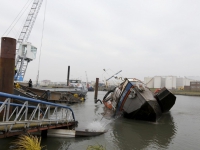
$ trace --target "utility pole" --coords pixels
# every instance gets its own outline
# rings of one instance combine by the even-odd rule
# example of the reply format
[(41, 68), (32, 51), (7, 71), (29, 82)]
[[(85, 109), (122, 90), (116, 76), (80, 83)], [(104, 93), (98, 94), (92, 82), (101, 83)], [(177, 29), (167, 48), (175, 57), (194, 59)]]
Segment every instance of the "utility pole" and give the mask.
[(85, 70), (86, 76), (86, 83), (87, 89), (89, 86), (88, 85), (88, 81), (87, 72)]
[(69, 82), (70, 70), (70, 66), (68, 66), (68, 67), (67, 80), (67, 86), (69, 86)]

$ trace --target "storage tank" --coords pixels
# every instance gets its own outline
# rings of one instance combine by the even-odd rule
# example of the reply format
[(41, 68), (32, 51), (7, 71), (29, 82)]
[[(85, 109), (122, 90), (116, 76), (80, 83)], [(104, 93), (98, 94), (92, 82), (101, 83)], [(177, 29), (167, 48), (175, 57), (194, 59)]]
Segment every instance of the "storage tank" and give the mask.
[(177, 88), (176, 85), (176, 76), (173, 76), (172, 79), (173, 80), (172, 85), (172, 89), (176, 89)]
[(154, 79), (154, 88), (161, 88), (161, 76), (155, 76)]
[(165, 87), (165, 83), (166, 77), (161, 77), (161, 88)]
[(184, 87), (184, 78), (180, 77), (179, 76), (176, 80), (176, 88), (179, 89), (183, 89)]
[(185, 77), (184, 80), (184, 86), (190, 86), (190, 82), (192, 81), (196, 81), (193, 79), (192, 79)]
[(145, 77), (144, 80), (144, 82), (148, 88), (153, 88), (154, 86), (154, 77)]
[(166, 77), (165, 83), (165, 87), (168, 89), (176, 89), (176, 77), (174, 76), (170, 76)]

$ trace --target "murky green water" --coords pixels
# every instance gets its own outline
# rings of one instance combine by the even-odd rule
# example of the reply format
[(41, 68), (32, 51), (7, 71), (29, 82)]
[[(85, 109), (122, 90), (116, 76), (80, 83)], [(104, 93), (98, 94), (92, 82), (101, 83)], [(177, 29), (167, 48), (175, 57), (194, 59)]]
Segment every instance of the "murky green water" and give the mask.
[[(155, 123), (140, 121), (130, 120), (123, 118), (119, 118), (114, 120), (110, 120), (102, 118), (103, 108), (103, 104), (94, 104), (94, 92), (88, 92), (87, 100), (83, 103), (71, 106), (75, 113), (76, 118), (79, 123), (77, 129), (83, 130), (87, 128), (89, 124), (95, 120), (101, 120), (102, 124), (107, 124), (106, 128), (108, 131), (104, 134), (96, 137), (84, 138), (48, 138), (42, 140), (42, 145), (46, 145), (46, 150), (86, 150), (88, 145), (99, 144), (105, 146), (107, 150), (123, 150), (146, 149), (160, 149), (193, 150), (200, 150), (200, 97), (184, 96), (177, 96), (176, 103), (169, 113), (163, 114), (163, 116)], [(6, 139), (0, 139), (0, 150), (7, 150), (13, 144), (9, 144), (16, 138), (8, 138)], [(105, 92), (99, 92), (98, 98), (100, 99), (104, 96)]]

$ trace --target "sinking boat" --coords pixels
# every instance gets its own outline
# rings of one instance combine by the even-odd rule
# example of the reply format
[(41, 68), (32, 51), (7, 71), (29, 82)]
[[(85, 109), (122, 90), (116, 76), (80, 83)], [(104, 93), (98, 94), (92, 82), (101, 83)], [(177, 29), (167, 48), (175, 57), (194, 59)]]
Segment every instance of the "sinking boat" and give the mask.
[(154, 122), (161, 117), (162, 113), (164, 113), (170, 110), (173, 106), (175, 104), (176, 98), (169, 90), (165, 88), (165, 87), (161, 89), (156, 91), (156, 93), (154, 93), (147, 87), (146, 87), (144, 83), (137, 79), (133, 78), (134, 79), (127, 79), (113, 90), (107, 92), (103, 99), (103, 102), (107, 109), (113, 110), (114, 114), (114, 115), (118, 115), (122, 114), (124, 117), (139, 120), (152, 121)]

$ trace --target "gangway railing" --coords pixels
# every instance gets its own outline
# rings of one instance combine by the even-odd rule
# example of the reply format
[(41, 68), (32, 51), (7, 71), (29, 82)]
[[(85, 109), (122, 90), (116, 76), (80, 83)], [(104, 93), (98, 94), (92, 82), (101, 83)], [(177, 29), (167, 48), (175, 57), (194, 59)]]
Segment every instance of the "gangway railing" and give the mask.
[[(67, 106), (39, 100), (34, 99), (16, 95), (0, 92), (0, 97), (5, 97), (7, 98), (4, 102), (0, 102), (0, 114), (1, 118), (0, 123), (0, 138), (19, 134), (23, 132), (32, 132), (50, 129), (52, 128), (65, 127), (69, 126), (75, 123), (75, 118), (73, 110), (69, 107)], [(21, 102), (21, 104), (14, 103), (10, 102), (13, 100), (13, 101), (17, 100)], [(31, 104), (35, 103), (35, 106), (28, 104), (31, 103)]]

